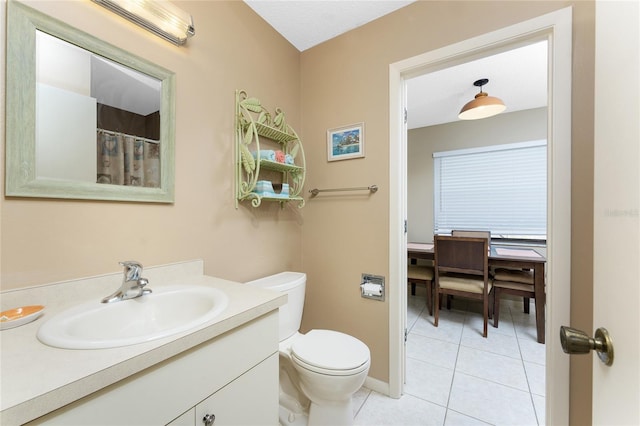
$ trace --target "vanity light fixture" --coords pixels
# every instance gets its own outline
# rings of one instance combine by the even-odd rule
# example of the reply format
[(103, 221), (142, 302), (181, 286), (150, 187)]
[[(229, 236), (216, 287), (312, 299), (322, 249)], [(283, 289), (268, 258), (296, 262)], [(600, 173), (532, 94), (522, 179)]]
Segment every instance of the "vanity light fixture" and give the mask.
[(476, 94), (474, 99), (464, 105), (458, 116), (460, 120), (472, 120), (490, 117), (498, 114), (504, 111), (506, 107), (501, 99), (490, 96), (485, 92), (482, 91), (482, 86), (486, 85), (489, 81), (488, 79), (480, 79), (474, 82), (474, 86), (480, 87), (480, 92)]
[(195, 32), (192, 16), (188, 13), (166, 0), (92, 0), (95, 2), (167, 40), (179, 46), (184, 45), (189, 37), (193, 36)]

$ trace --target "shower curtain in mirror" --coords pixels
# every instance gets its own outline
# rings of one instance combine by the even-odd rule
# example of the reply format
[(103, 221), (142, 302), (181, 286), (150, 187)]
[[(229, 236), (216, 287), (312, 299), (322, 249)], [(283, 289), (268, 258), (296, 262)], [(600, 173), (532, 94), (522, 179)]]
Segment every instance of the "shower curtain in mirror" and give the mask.
[(106, 131), (99, 129), (97, 135), (97, 183), (147, 187), (160, 187), (160, 146), (158, 142), (130, 135)]

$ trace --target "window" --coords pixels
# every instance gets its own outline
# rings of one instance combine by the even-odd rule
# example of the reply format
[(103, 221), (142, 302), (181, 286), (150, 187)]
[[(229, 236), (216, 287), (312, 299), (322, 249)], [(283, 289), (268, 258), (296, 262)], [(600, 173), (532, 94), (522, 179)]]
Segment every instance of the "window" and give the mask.
[(546, 140), (536, 141), (434, 153), (434, 233), (449, 233), (452, 229), (490, 230), (493, 238), (526, 239), (546, 240), (547, 181)]

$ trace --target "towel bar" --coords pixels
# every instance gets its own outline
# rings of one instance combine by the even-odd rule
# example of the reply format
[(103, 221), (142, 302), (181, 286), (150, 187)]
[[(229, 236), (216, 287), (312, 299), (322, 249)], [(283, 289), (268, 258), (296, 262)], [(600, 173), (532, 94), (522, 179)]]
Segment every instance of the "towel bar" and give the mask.
[(323, 189), (319, 189), (315, 188), (308, 191), (314, 196), (321, 192), (331, 192), (346, 191), (350, 191), (367, 190), (373, 193), (377, 192), (378, 188), (379, 187), (375, 184), (367, 187), (357, 187), (345, 188)]

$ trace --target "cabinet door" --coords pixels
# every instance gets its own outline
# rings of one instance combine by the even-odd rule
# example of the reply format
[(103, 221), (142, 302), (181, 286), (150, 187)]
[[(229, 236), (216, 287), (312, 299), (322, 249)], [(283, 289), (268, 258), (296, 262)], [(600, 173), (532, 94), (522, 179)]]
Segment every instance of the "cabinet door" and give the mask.
[(279, 392), (278, 377), (278, 354), (276, 353), (228, 384), (196, 406), (196, 425), (204, 426), (203, 418), (207, 415), (215, 415), (214, 425), (237, 426), (256, 425), (277, 425), (279, 404), (278, 397)]
[(195, 409), (196, 408), (192, 408), (181, 415), (166, 425), (169, 426), (193, 426), (196, 424)]

